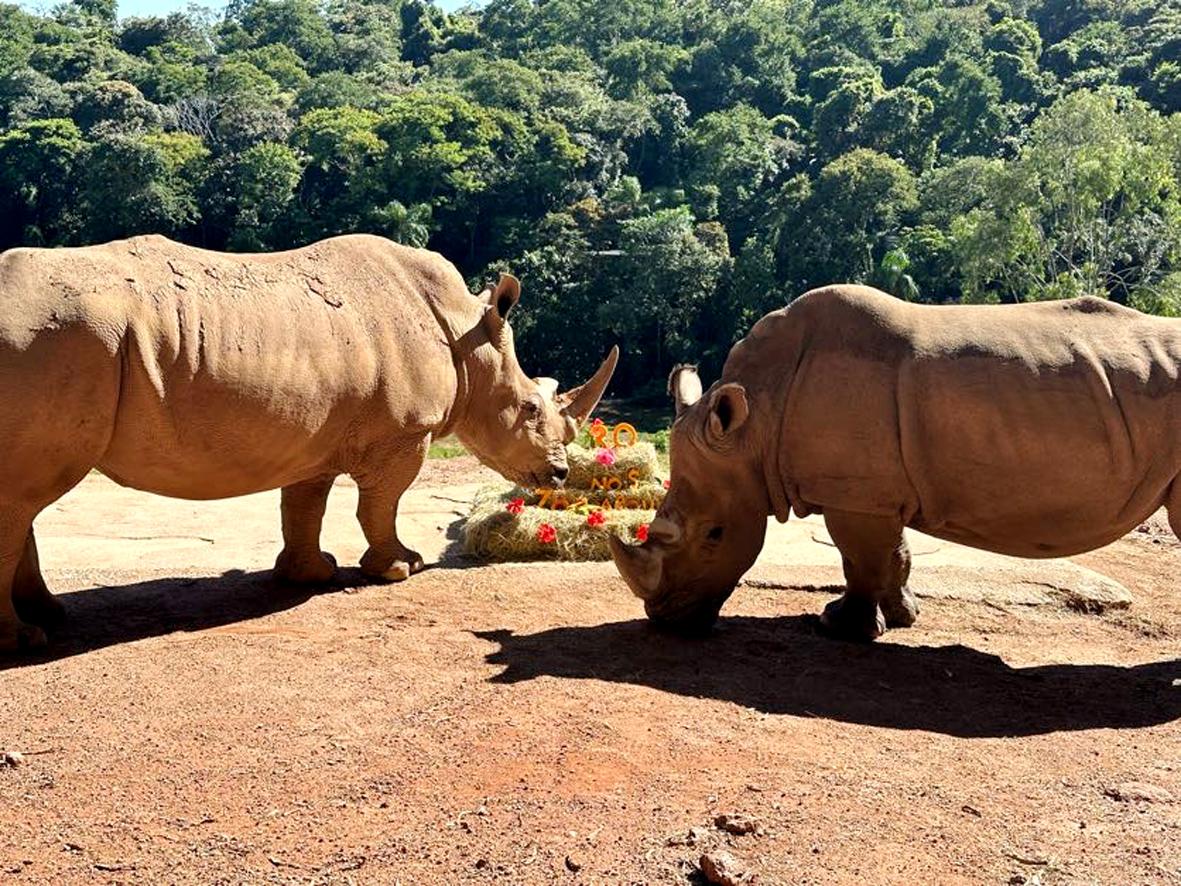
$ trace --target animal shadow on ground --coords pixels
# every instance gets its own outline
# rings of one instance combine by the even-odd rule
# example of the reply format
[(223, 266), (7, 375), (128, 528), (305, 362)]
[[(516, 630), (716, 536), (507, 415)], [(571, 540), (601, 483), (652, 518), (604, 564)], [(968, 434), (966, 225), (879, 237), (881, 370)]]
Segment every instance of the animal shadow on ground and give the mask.
[(1162, 724), (1181, 718), (1181, 658), (1131, 666), (1076, 664), (1012, 667), (997, 656), (962, 645), (908, 646), (887, 641), (864, 645), (838, 642), (819, 635), (816, 616), (728, 617), (710, 638), (695, 640), (658, 632), (641, 620), (551, 629), (521, 636), (506, 630), (475, 632), (478, 637), (501, 647), (486, 656), (489, 663), (506, 667), (492, 682), (515, 683), (543, 676), (604, 681), (645, 686), (679, 695), (727, 701), (767, 713), (818, 717), (871, 726), (925, 730), (965, 738), (1025, 736), (1096, 728), (1135, 728)]
[(369, 585), (373, 581), (355, 568), (339, 568), (331, 583), (313, 586), (288, 584), (276, 581), (270, 570), (251, 572), (231, 570), (218, 577), (183, 578), (167, 577), (121, 585), (103, 586), (58, 595), (67, 608), (67, 622), (50, 634), (49, 648), (30, 654), (0, 657), (0, 671), (48, 662), (115, 645), (179, 631), (195, 631), (240, 622), (291, 609), (320, 594)]

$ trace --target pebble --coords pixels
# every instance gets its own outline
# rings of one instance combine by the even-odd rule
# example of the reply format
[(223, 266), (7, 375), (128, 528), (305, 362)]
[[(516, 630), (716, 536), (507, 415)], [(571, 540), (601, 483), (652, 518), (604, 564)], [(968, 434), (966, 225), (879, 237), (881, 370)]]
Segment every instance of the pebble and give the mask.
[(742, 814), (730, 814), (724, 813), (717, 816), (714, 821), (716, 827), (733, 835), (744, 835), (759, 832), (759, 825), (757, 820)]
[(0, 766), (6, 766), (14, 768), (24, 764), (24, 755), (17, 751), (7, 751), (0, 753)]
[(1105, 794), (1109, 797), (1118, 801), (1129, 802), (1168, 803), (1173, 802), (1173, 796), (1165, 789), (1149, 783), (1141, 782), (1127, 782), (1106, 789)]
[(699, 864), (701, 871), (707, 882), (719, 886), (738, 886), (745, 883), (750, 883), (746, 873), (736, 859), (726, 851), (719, 851), (702, 855)]
[(571, 855), (567, 855), (565, 859), (565, 865), (568, 870), (574, 873), (578, 872), (582, 869), (583, 865), (580, 860)]

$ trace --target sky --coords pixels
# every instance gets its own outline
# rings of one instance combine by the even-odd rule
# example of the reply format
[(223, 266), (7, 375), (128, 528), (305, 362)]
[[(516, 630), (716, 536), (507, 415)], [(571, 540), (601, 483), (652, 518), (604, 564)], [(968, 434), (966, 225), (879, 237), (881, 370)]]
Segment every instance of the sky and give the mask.
[[(160, 15), (165, 15), (173, 11), (184, 9), (189, 4), (189, 0), (119, 0), (118, 9), (120, 17)], [(34, 11), (50, 9), (55, 3), (50, 0), (32, 0), (20, 4)], [(446, 10), (452, 10), (464, 5), (464, 0), (436, 0), (437, 4)], [(219, 11), (225, 4), (224, 0), (199, 0), (198, 4)]]

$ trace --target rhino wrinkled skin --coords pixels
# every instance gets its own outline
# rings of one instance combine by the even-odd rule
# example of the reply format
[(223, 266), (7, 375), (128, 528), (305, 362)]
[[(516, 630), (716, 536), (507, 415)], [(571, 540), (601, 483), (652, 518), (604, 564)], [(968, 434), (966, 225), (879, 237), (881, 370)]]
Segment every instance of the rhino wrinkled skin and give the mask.
[(453, 433), (486, 464), (517, 483), (560, 483), (567, 470), (564, 446), (597, 403), (615, 367), (616, 349), (588, 384), (562, 395), (521, 373), (506, 317), (520, 295), (517, 281), (508, 275), (477, 297), (468, 292), (458, 271), (440, 255), (354, 234), (283, 253), (252, 255), (215, 254), (151, 235), (81, 249), (13, 249), (0, 256), (0, 651), (41, 645), (63, 610), (42, 582), (32, 525), (35, 516), (96, 468), (123, 485), (173, 497), (216, 500), (280, 487), (284, 547), (275, 564), (280, 579), (321, 583), (331, 577), (335, 563), (319, 549), (320, 526), (333, 477), (349, 473), (359, 487), (358, 518), (369, 546), (360, 564), (367, 574), (397, 581), (422, 567), (421, 557), (398, 541), (395, 525), (398, 501), (420, 469), (432, 439)]
[(843, 559), (847, 592), (827, 607), (821, 620), (832, 634), (873, 640), (889, 627), (913, 624), (918, 608), (906, 585), (910, 564), (903, 527), (973, 547), (1026, 558), (1070, 556), (1112, 543), (1165, 505), (1173, 533), (1181, 534), (1181, 320), (1156, 318), (1095, 298), (1008, 306), (926, 306), (909, 304), (865, 286), (842, 285), (816, 290), (760, 320), (728, 356), (721, 379), (675, 421), (671, 437), (671, 487), (642, 547), (612, 541), (614, 562), (653, 620), (686, 629), (706, 629), (763, 546), (768, 515), (821, 513)]

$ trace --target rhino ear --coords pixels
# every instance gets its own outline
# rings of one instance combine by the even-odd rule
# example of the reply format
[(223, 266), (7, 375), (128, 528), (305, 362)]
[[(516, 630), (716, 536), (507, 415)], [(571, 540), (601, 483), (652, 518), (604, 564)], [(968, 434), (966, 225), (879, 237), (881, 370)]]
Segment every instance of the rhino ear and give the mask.
[(706, 435), (712, 446), (719, 447), (727, 445), (749, 417), (749, 405), (745, 389), (742, 385), (731, 383), (718, 386), (711, 392), (709, 400), (709, 409), (706, 427)]
[(485, 290), (483, 297), (488, 304), (495, 319), (501, 322), (506, 320), (510, 312), (520, 299), (520, 283), (512, 274), (502, 273), (496, 285)]

